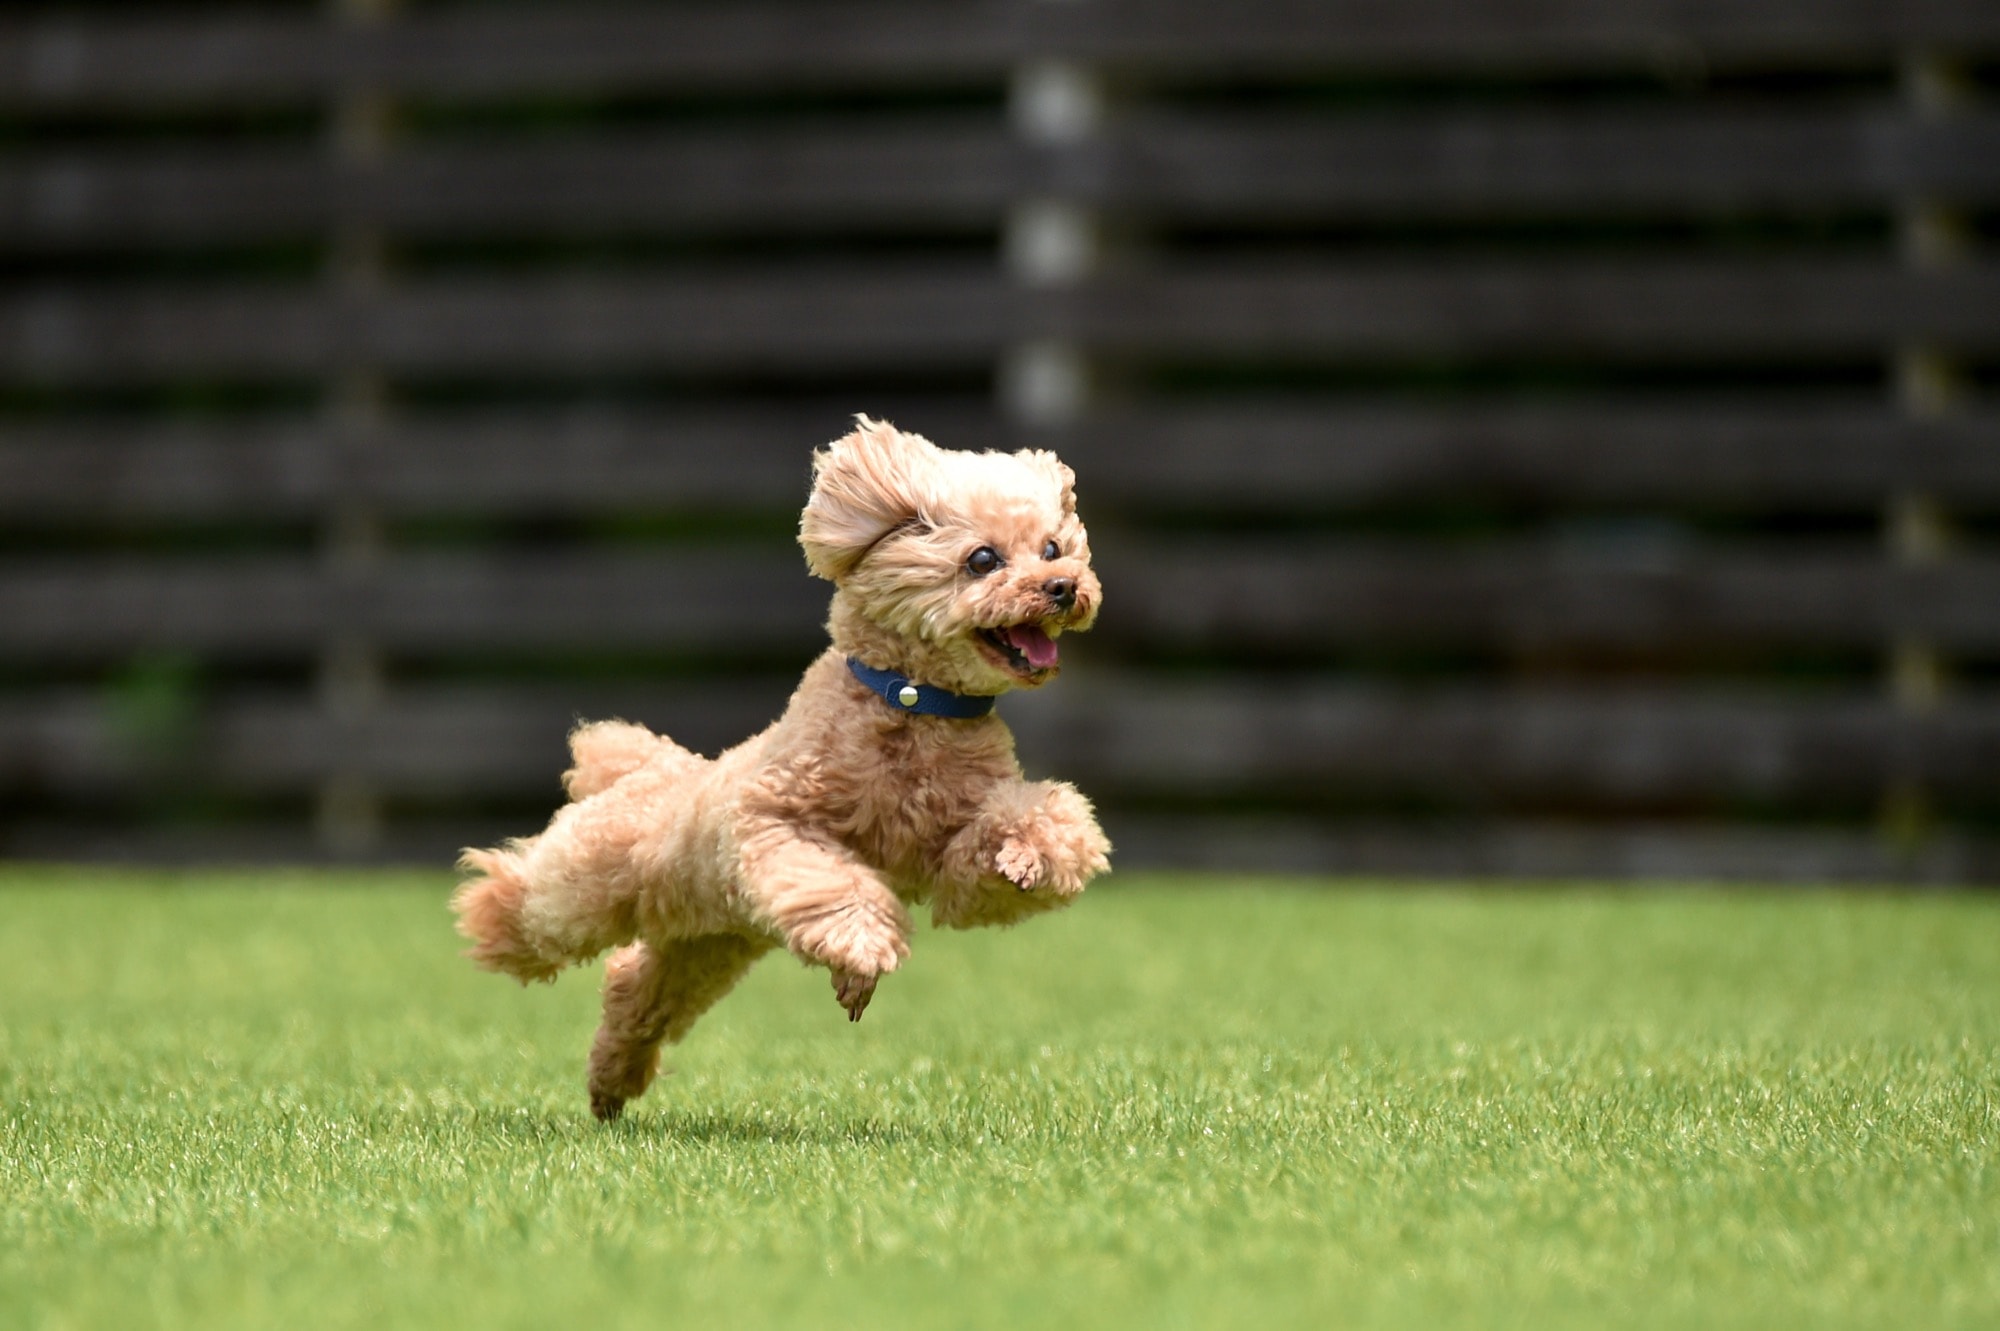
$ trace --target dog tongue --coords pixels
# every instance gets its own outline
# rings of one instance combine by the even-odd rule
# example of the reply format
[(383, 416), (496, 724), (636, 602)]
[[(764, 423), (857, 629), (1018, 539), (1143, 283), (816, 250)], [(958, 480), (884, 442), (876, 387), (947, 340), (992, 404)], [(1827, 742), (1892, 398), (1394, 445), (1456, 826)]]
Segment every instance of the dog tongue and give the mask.
[(1054, 640), (1039, 626), (1028, 624), (1014, 626), (1007, 630), (1007, 636), (1014, 647), (1025, 656), (1032, 667), (1039, 669), (1055, 666), (1059, 657), (1059, 649)]

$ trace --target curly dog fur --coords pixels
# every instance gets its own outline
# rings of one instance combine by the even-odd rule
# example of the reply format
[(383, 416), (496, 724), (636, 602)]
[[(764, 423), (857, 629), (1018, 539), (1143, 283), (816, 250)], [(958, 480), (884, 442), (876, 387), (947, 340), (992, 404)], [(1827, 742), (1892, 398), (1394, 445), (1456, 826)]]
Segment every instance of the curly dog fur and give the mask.
[(819, 452), (799, 535), (811, 572), (833, 582), (829, 649), (809, 668), (782, 716), (763, 732), (710, 760), (629, 722), (584, 724), (570, 736), (574, 764), (562, 779), (570, 801), (539, 835), (464, 854), (453, 906), (476, 964), (532, 982), (616, 948), (606, 968), (603, 1019), (588, 1060), (591, 1110), (608, 1122), (651, 1083), (663, 1043), (675, 1042), (767, 952), (781, 945), (804, 962), (830, 969), (837, 1002), (858, 1021), (880, 980), (909, 955), (910, 905), (926, 904), (941, 927), (1007, 924), (1068, 903), (1108, 864), (1109, 847), (1085, 798), (1066, 783), (1025, 781), (1007, 728), (995, 715), (966, 719), (899, 712), (850, 673), (848, 658), (962, 695), (987, 696), (1046, 683), (1058, 673), (1058, 636), (1090, 627), (1102, 602), (1068, 468), (1049, 452), (964, 454), (862, 416), (855, 430)]

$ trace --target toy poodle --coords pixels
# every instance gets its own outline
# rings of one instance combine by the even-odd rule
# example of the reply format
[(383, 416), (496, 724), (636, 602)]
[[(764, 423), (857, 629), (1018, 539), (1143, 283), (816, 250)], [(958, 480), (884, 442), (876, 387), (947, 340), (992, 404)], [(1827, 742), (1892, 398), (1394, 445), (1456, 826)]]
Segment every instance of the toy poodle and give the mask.
[(569, 800), (539, 835), (464, 853), (453, 907), (476, 964), (530, 982), (609, 950), (601, 1020), (587, 1064), (592, 1113), (611, 1121), (654, 1079), (662, 1043), (675, 1042), (767, 952), (781, 945), (806, 964), (828, 967), (838, 1004), (859, 1021), (879, 981), (909, 955), (912, 905), (928, 903), (936, 926), (1007, 924), (1068, 903), (1108, 864), (1109, 846), (1086, 799), (1069, 783), (1024, 780), (1009, 730), (993, 711), (998, 694), (1047, 684), (1059, 671), (1059, 636), (1091, 626), (1102, 599), (1068, 468), (1049, 452), (955, 452), (863, 416), (854, 430), (817, 453), (798, 537), (811, 572), (833, 583), (828, 650), (809, 667), (782, 715), (764, 731), (710, 760), (622, 720), (583, 724), (570, 735), (573, 765), (562, 777)]

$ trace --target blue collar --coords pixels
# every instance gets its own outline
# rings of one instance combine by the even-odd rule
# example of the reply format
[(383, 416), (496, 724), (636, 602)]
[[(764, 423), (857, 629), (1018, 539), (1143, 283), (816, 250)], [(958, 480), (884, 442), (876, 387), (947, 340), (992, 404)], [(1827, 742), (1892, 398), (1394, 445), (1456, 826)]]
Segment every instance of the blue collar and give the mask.
[(912, 683), (907, 677), (896, 672), (871, 668), (852, 656), (846, 661), (852, 674), (896, 711), (959, 719), (974, 719), (987, 716), (994, 710), (996, 699), (989, 696), (960, 695), (937, 687)]

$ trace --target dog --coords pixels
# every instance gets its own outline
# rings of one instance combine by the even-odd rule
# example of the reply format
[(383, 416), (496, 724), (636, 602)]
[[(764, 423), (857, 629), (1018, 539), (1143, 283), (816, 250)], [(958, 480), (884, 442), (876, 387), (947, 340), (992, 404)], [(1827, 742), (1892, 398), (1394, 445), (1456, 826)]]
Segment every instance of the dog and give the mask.
[(1091, 627), (1103, 598), (1076, 506), (1073, 473), (1050, 452), (956, 452), (862, 415), (853, 431), (818, 451), (798, 537), (810, 572), (833, 583), (828, 648), (807, 670), (781, 717), (760, 733), (711, 760), (622, 720), (585, 724), (572, 732), (566, 803), (540, 835), (463, 853), (453, 906), (476, 965), (534, 982), (608, 951), (602, 1018), (587, 1061), (591, 1112), (608, 1123), (652, 1083), (663, 1043), (675, 1043), (767, 953), (781, 946), (804, 963), (829, 969), (837, 1003), (858, 1022), (879, 982), (910, 955), (911, 906), (927, 904), (937, 927), (1004, 925), (1068, 904), (1109, 865), (1110, 846), (1087, 799), (1067, 782), (1024, 780), (1009, 729), (992, 711), (998, 694), (1045, 685), (1060, 672), (1059, 637)]

